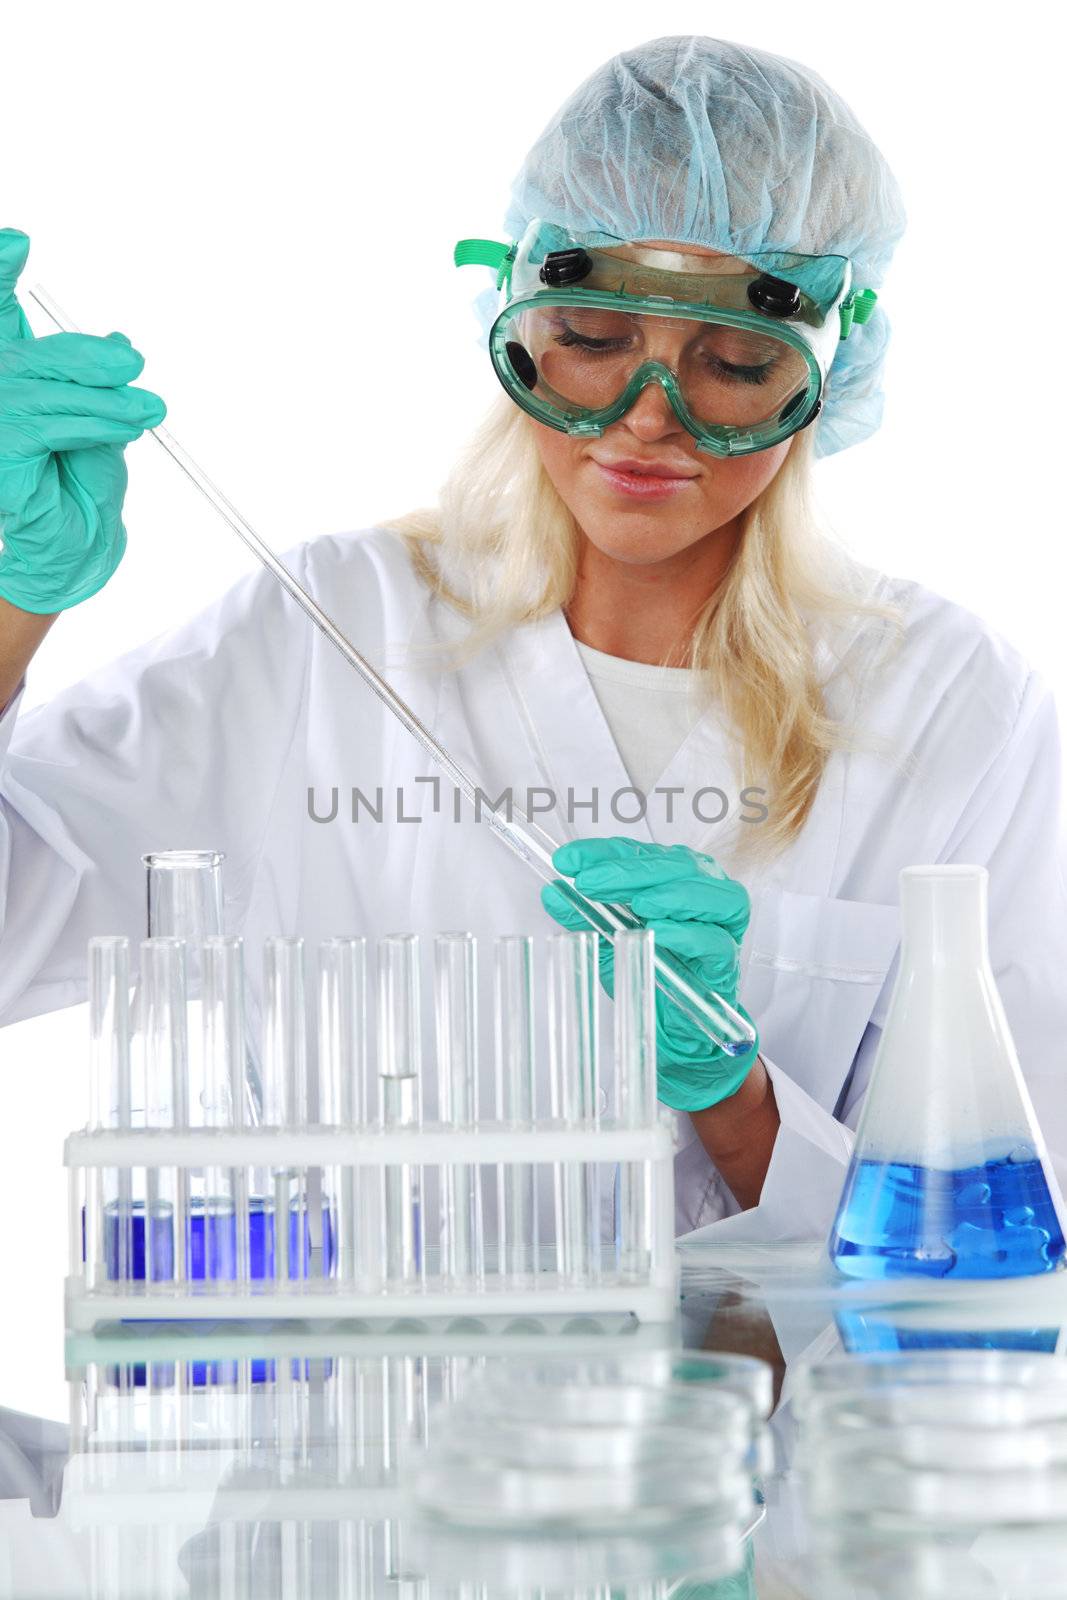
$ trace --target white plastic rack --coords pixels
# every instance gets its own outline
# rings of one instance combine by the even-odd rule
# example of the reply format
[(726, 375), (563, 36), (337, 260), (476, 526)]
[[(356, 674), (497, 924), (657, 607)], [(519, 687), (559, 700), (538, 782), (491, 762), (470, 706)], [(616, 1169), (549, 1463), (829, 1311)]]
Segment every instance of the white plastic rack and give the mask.
[[(64, 1155), (70, 1175), (71, 1237), (75, 1244), (67, 1293), (67, 1327), (87, 1332), (106, 1322), (131, 1319), (362, 1318), (398, 1315), (400, 1299), (418, 1317), (629, 1312), (642, 1321), (669, 1322), (676, 1309), (676, 1264), (673, 1227), (672, 1138), (666, 1125), (639, 1130), (603, 1125), (593, 1133), (550, 1124), (519, 1131), (488, 1123), (468, 1132), (429, 1123), (416, 1131), (351, 1133), (340, 1129), (250, 1130), (238, 1134), (202, 1129), (160, 1135), (157, 1131), (89, 1131), (69, 1136)], [(417, 1168), (448, 1168), (460, 1162), (472, 1168), (569, 1167), (623, 1163), (647, 1172), (651, 1206), (648, 1257), (643, 1269), (617, 1270), (611, 1262), (581, 1274), (549, 1266), (518, 1276), (490, 1260), (480, 1274), (459, 1277), (443, 1272), (430, 1251), (408, 1279), (392, 1280), (381, 1271), (346, 1269), (344, 1258), (319, 1245), (310, 1246), (298, 1277), (249, 1279), (243, 1284), (228, 1277), (121, 1279), (108, 1271), (117, 1214), (111, 1212), (88, 1260), (79, 1260), (83, 1217), (92, 1215), (91, 1192), (103, 1176), (125, 1171), (284, 1168), (295, 1189), (311, 1196), (323, 1172), (339, 1173), (345, 1185)], [(322, 1199), (326, 1230), (333, 1231), (336, 1201), (327, 1189)]]
[[(476, 951), (471, 935), (443, 934), (435, 942), (438, 1121), (422, 1121), (418, 939), (391, 935), (378, 943), (377, 1109), (369, 1110), (365, 941), (331, 939), (319, 951), (318, 1118), (308, 1119), (303, 947), (299, 939), (266, 941), (261, 1124), (249, 1125), (241, 940), (217, 937), (197, 947), (202, 1012), (201, 1089), (190, 1095), (184, 943), (153, 937), (142, 943), (132, 1048), (126, 940), (94, 939), (89, 950), (94, 1114), (89, 1128), (67, 1139), (71, 1243), (66, 1326), (77, 1334), (118, 1322), (496, 1317), (629, 1314), (646, 1323), (669, 1322), (676, 1309), (672, 1134), (655, 1101), (653, 935), (637, 929), (616, 936), (615, 1117), (602, 1116), (597, 1063), (596, 934), (561, 934), (549, 940), (548, 1010), (551, 1116), (538, 1115), (534, 1047), (531, 939), (497, 940), (494, 984), (497, 1117), (478, 1116)], [(537, 1218), (547, 1212), (554, 1218), (551, 1240), (539, 1240)]]

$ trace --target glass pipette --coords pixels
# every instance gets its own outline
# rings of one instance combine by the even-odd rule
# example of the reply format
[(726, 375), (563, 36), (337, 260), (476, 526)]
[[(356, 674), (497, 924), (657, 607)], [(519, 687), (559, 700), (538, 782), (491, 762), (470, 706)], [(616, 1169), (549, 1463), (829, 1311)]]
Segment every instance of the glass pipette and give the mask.
[[(226, 497), (163, 426), (148, 431), (245, 544), (429, 756), (474, 807), (475, 815), (543, 881), (554, 883), (591, 927), (609, 937), (619, 930), (644, 926), (628, 907), (587, 899), (553, 867), (551, 857), (558, 844), (540, 825), (523, 817), (521, 822), (490, 805), (486, 793), (435, 738), (406, 703), (357, 650)], [(735, 1058), (752, 1048), (756, 1036), (753, 1027), (715, 991), (699, 982), (669, 952), (655, 952), (656, 987), (718, 1048)], [(39, 283), (28, 292), (61, 332), (81, 331)]]

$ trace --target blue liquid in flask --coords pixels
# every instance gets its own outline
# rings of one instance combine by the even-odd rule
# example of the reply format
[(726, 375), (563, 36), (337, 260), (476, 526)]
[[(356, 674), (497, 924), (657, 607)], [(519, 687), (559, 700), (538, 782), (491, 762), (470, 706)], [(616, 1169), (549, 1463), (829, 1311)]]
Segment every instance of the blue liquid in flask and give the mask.
[(878, 1279), (918, 1275), (942, 1278), (993, 1279), (1046, 1273), (1064, 1265), (1065, 1239), (1042, 1164), (1036, 1159), (995, 1161), (952, 1171), (899, 1162), (853, 1159), (829, 1243), (829, 1255), (839, 1271), (853, 1278)]
[(835, 1319), (844, 1349), (849, 1354), (976, 1349), (1054, 1353), (1057, 1347), (1060, 1327), (1001, 1329), (949, 1329), (903, 1326), (894, 1322), (887, 1312), (846, 1309), (835, 1312)]

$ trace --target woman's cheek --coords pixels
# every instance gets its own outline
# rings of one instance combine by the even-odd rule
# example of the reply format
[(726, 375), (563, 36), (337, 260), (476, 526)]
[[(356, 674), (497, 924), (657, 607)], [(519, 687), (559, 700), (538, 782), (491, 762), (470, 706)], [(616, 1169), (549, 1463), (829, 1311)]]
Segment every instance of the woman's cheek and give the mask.
[(773, 479), (788, 453), (792, 441), (788, 440), (770, 449), (731, 460), (718, 460), (708, 456), (703, 485), (706, 507), (715, 514), (721, 524), (730, 520), (748, 507)]

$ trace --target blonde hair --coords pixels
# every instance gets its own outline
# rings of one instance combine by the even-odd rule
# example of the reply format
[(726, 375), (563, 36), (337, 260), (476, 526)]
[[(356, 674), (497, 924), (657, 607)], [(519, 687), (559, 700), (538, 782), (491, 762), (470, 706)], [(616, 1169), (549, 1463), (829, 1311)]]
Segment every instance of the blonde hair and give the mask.
[[(740, 537), (729, 568), (695, 620), (688, 663), (698, 674), (702, 698), (724, 710), (739, 746), (738, 776), (745, 784), (761, 784), (769, 797), (767, 822), (744, 830), (745, 853), (775, 855), (799, 834), (812, 807), (828, 757), (833, 750), (866, 746), (854, 729), (833, 720), (827, 711), (811, 626), (843, 624), (846, 643), (834, 669), (854, 676), (870, 654), (847, 646), (848, 624), (867, 618), (880, 622), (874, 635), (902, 634), (900, 609), (876, 598), (885, 579), (857, 561), (817, 525), (811, 494), (811, 435), (801, 432), (771, 482), (742, 514)], [(434, 508), (418, 510), (382, 524), (405, 540), (412, 564), (430, 589), (471, 621), (471, 628), (450, 654), (453, 666), (467, 661), (502, 632), (568, 606), (576, 584), (581, 532), (543, 467), (530, 418), (502, 393), (457, 460)]]

